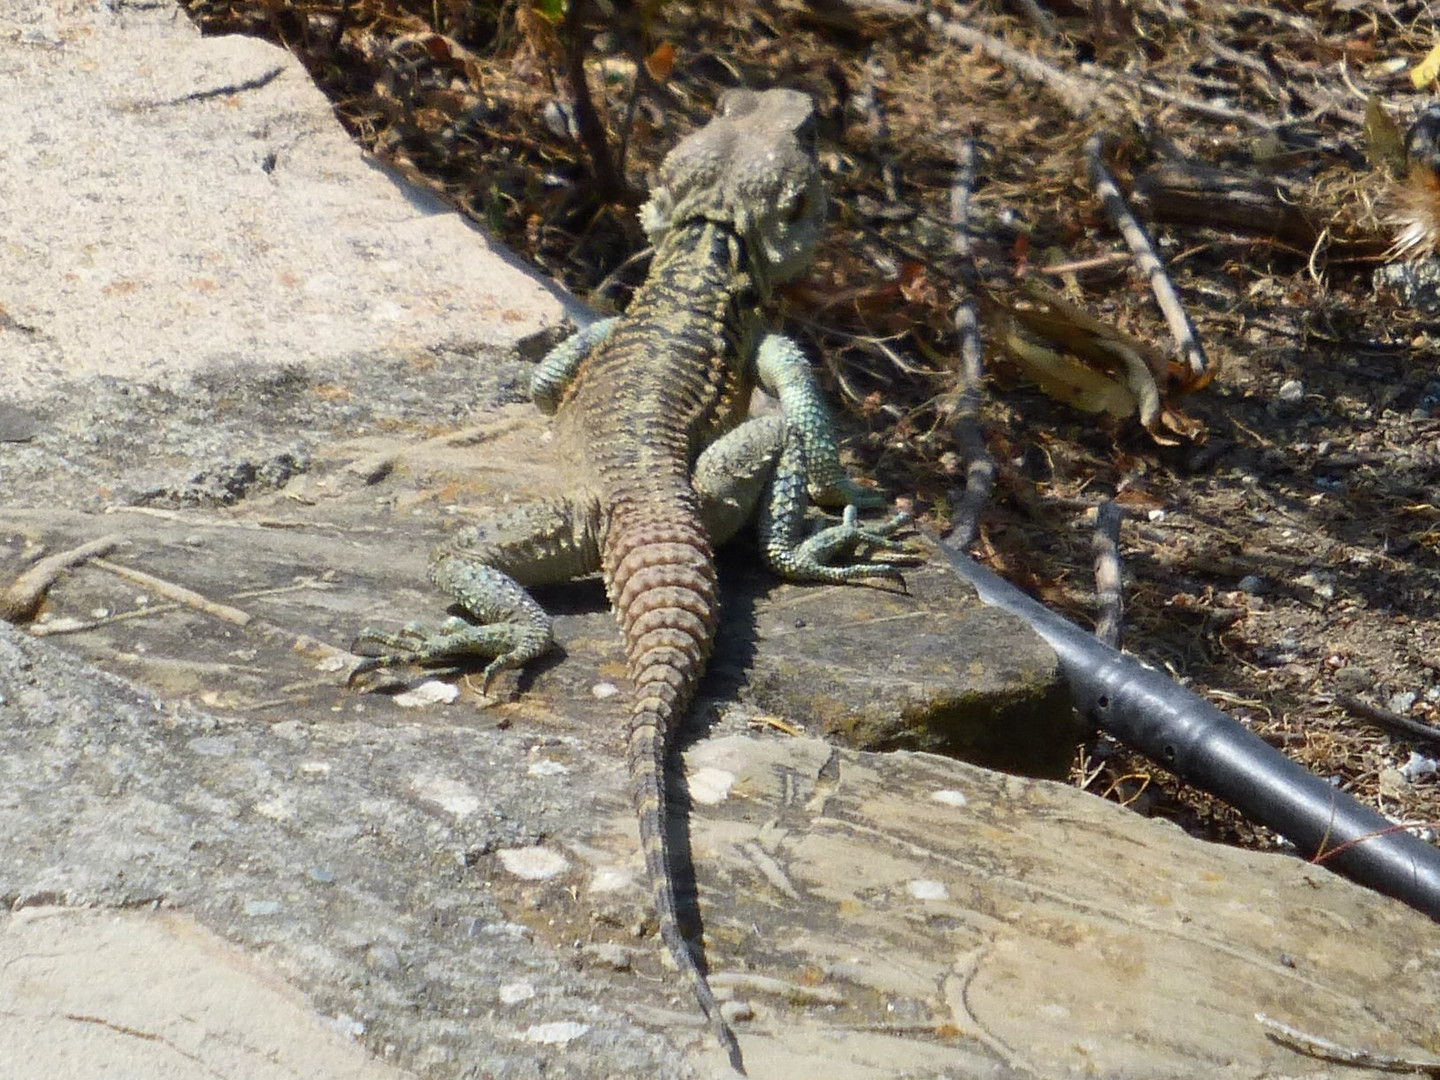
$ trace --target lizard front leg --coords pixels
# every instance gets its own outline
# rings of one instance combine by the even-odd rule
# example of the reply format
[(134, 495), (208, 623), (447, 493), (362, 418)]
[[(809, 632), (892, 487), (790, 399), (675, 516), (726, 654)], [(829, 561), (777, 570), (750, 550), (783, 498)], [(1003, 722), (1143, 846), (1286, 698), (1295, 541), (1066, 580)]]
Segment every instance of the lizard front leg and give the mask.
[(482, 692), (486, 692), (495, 675), (506, 668), (519, 667), (549, 651), (553, 644), (551, 619), (524, 586), (561, 582), (599, 570), (599, 501), (593, 496), (537, 500), (508, 509), (491, 520), (462, 530), (432, 552), (428, 573), (430, 581), (456, 599), (469, 618), (451, 617), (434, 629), (411, 623), (394, 632), (364, 628), (350, 648), (366, 658), (350, 675), (351, 681), (365, 672), (405, 664), (426, 664), (478, 657), (491, 658), (482, 675)]
[(585, 358), (610, 336), (620, 321), (619, 317), (608, 317), (587, 325), (549, 351), (537, 365), (531, 376), (531, 398), (542, 413), (552, 415), (557, 411), (560, 401)]

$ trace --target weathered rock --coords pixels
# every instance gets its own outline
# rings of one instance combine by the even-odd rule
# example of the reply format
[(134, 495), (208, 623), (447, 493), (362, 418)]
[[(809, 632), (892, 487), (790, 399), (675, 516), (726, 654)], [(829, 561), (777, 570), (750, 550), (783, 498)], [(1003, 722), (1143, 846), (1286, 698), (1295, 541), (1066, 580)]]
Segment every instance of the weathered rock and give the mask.
[(802, 721), (852, 748), (877, 750), (912, 749), (942, 753), (987, 766), (1041, 776), (1062, 777), (1072, 762), (1079, 731), (1053, 651), (1019, 619), (980, 603), (974, 591), (944, 570), (932, 567), (907, 570), (908, 595), (863, 588), (837, 590), (784, 586), (773, 590), (754, 614), (755, 645), (748, 680), (753, 701), (762, 708)]
[[(519, 703), (490, 710), (405, 711), (373, 697), (275, 722), (158, 701), (55, 650), (0, 627), (0, 896), (9, 907), (157, 907), (182, 913), (251, 951), (374, 1051), (424, 1076), (682, 1076), (718, 1065), (682, 984), (667, 975), (655, 943), (634, 937), (650, 914), (615, 730)], [(690, 838), (715, 985), (734, 998), (751, 1075), (1050, 1077), (1328, 1075), (1329, 1067), (1272, 1044), (1252, 1019), (1257, 1010), (1346, 1044), (1415, 1057), (1434, 1046), (1440, 928), (1414, 912), (1293, 859), (1209, 846), (1060, 784), (1014, 778), (926, 754), (855, 754), (813, 740), (749, 734), (706, 739), (688, 752)], [(68, 1022), (173, 1033), (173, 1013), (145, 1013), (139, 998)], [(65, 1026), (69, 997), (48, 1013), (27, 998), (24, 1025)]]
[[(266, 960), (267, 966), (302, 990), (320, 1015), (342, 1025), (359, 1024), (370, 1051), (426, 1076), (582, 1077), (597, 1075), (686, 1075), (681, 1053), (625, 1015), (627, 1007), (657, 1000), (656, 988), (630, 978), (637, 999), (568, 964), (576, 943), (542, 944), (518, 921), (523, 905), (505, 911), (487, 882), (507, 875), (499, 855), (565, 833), (564, 822), (589, 801), (584, 791), (566, 798), (555, 775), (530, 770), (545, 734), (510, 737), (490, 723), (441, 723), (361, 698), (339, 713), (246, 720), (158, 699), (0, 626), (0, 851), (0, 900), (12, 910), (37, 906), (151, 908), (180, 911)], [(115, 1008), (102, 1019), (146, 1031), (165, 1031), (173, 1016), (137, 1017)], [(612, 766), (591, 774), (603, 784), (620, 782)], [(60, 1067), (49, 1075), (83, 1076)]]
[(183, 915), (167, 912), (81, 910), (37, 907), (24, 909), (0, 921), (0, 1000), (5, 1001), (6, 1021), (0, 1025), (0, 1057), (7, 1080), (55, 1080), (58, 1062), (69, 1062), (62, 1075), (78, 1079), (101, 1075), (149, 1080), (214, 1080), (219, 1077), (253, 1080), (404, 1080), (411, 1075), (381, 1063), (352, 1041), (363, 1029), (361, 1022), (341, 1017), (328, 1024), (311, 1014), (308, 1002), (265, 967)]
[(9, 0), (0, 9), (0, 127), (7, 135), (0, 161), (0, 205), (7, 208), (0, 266), (0, 360), (8, 398), (39, 394), (68, 378), (107, 373), (154, 382), (219, 366), (284, 364), (307, 373), (326, 370), (340, 358), (363, 354), (410, 353), (442, 344), (463, 353), (507, 343), (559, 318), (562, 306), (555, 291), (521, 270), (458, 215), (369, 162), (336, 123), (331, 107), (293, 56), (256, 38), (203, 38), (171, 3), (118, 6), (57, 4), (50, 0)]
[[(55, 581), (36, 626), (67, 652), (0, 625), (0, 901), (13, 910), (0, 933), (0, 1073), (77, 1077), (161, 1073), (125, 1054), (174, 1048), (215, 1075), (264, 1076), (260, 1061), (216, 1056), (222, 1041), (316, 1056), (264, 1058), (304, 1075), (366, 1075), (349, 1050), (304, 1026), (273, 1036), (193, 1017), (211, 998), (150, 997), (158, 960), (193, 923), (216, 992), (252, 993), (257, 979), (292, 983), (315, 1012), (389, 1062), (422, 1077), (685, 1077), (720, 1067), (686, 989), (667, 974), (654, 940), (623, 768), (623, 662), (612, 620), (594, 584), (546, 592), (565, 651), (481, 701), (476, 694), (361, 695), (345, 687), (342, 647), (361, 626), (438, 617), (445, 602), (424, 583), (424, 551), (450, 527), (549, 484), (542, 426), (521, 399), (517, 337), (559, 319), (561, 303), (490, 251), (476, 232), (362, 161), (293, 60), (256, 41), (199, 38), (168, 4), (92, 9), (24, 0), (0, 10), (0, 201), (13, 208), (0, 249), (0, 391), (22, 410), (0, 414), (0, 584), (48, 553), (118, 532), (129, 543)], [(727, 621), (694, 726), (712, 731), (689, 751), (689, 837), (715, 985), (727, 991), (754, 1077), (1325, 1075), (1329, 1068), (1267, 1043), (1248, 1016), (1257, 1008), (1342, 1042), (1409, 1055), (1434, 1046), (1436, 927), (1406, 909), (1291, 861), (1210, 848), (1065, 787), (1004, 777), (925, 755), (840, 752), (815, 741), (740, 733), (758, 708), (845, 731), (858, 714), (872, 743), (995, 748), (996, 724), (934, 735), (949, 681), (977, 682), (1027, 714), (1031, 739), (1045, 743), (1047, 660), (999, 619), (977, 634), (1004, 643), (972, 672), (963, 641), (977, 610), (922, 571), (909, 597), (775, 587), (742, 557), (724, 568)], [(63, 962), (93, 952), (105, 978), (77, 988)], [(919, 725), (886, 715), (879, 702), (928, 702)], [(253, 972), (202, 939), (208, 931), (245, 950)], [(928, 655), (893, 645), (917, 632), (934, 636)], [(157, 913), (85, 918), (94, 907)], [(1015, 662), (1024, 693), (998, 678)]]

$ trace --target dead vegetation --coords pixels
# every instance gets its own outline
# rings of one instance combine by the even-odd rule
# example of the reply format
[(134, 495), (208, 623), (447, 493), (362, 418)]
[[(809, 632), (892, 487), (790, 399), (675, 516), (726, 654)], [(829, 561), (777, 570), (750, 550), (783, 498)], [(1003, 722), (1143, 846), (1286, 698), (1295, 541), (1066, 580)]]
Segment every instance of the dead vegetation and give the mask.
[[(1094, 617), (1093, 521), (1107, 499), (1120, 506), (1126, 647), (1182, 679), (1301, 762), (1397, 819), (1440, 827), (1435, 735), (1375, 718), (1440, 723), (1440, 376), (1431, 317), (1377, 299), (1370, 277), (1389, 246), (1398, 134), (1429, 97), (1411, 75), (1435, 43), (1428, 5), (1388, 0), (1333, 4), (1088, 0), (916, 4), (903, 0), (795, 0), (707, 5), (534, 0), (495, 4), (442, 0), (186, 0), (206, 32), (253, 32), (284, 44), (303, 59), (356, 137), (381, 160), (446, 197), (548, 272), (600, 305), (620, 306), (645, 269), (634, 213), (648, 166), (706, 115), (724, 86), (792, 85), (813, 94), (825, 119), (821, 156), (832, 190), (832, 228), (811, 278), (786, 293), (783, 315), (820, 361), (863, 434), (851, 442), (858, 462), (941, 526), (958, 520), (991, 567), (1082, 623)], [(1226, 840), (1269, 842), (1223, 807), (1177, 789), (1147, 764), (1098, 741), (1076, 762), (1076, 782)], [(1096, 160), (1143, 216), (1201, 350), (1180, 349), (1097, 193)], [(978, 363), (967, 301), (977, 304), (987, 353), (982, 395)], [(994, 469), (978, 472), (980, 434)]]

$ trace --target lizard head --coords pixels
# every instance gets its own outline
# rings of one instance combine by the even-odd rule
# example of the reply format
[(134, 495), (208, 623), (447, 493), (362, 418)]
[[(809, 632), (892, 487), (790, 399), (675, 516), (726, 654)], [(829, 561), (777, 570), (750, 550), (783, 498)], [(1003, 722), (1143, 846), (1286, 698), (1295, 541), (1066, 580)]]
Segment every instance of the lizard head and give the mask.
[(715, 118), (679, 143), (664, 160), (658, 171), (650, 199), (641, 210), (641, 223), (657, 248), (673, 228), (699, 220), (713, 221), (732, 229), (744, 242), (751, 270), (757, 275), (761, 288), (797, 277), (809, 264), (824, 225), (825, 193), (817, 162), (813, 104), (807, 94), (782, 88), (762, 92), (739, 89), (724, 92)]

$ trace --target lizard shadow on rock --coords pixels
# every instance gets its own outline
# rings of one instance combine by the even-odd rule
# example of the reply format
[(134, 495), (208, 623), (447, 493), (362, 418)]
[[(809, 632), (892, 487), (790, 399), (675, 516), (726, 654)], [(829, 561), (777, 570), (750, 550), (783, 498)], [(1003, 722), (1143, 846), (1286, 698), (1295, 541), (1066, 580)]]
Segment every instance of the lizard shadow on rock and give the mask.
[[(716, 557), (721, 581), (721, 607), (713, 654), (701, 689), (705, 699), (720, 702), (735, 702), (747, 684), (758, 650), (756, 615), (758, 605), (768, 590), (779, 584), (779, 579), (770, 571), (756, 569), (762, 562), (757, 543), (749, 536), (723, 547)], [(682, 750), (703, 738), (714, 725), (713, 718), (702, 726), (697, 720), (676, 740)], [(703, 710), (707, 718), (714, 715), (712, 710)]]

